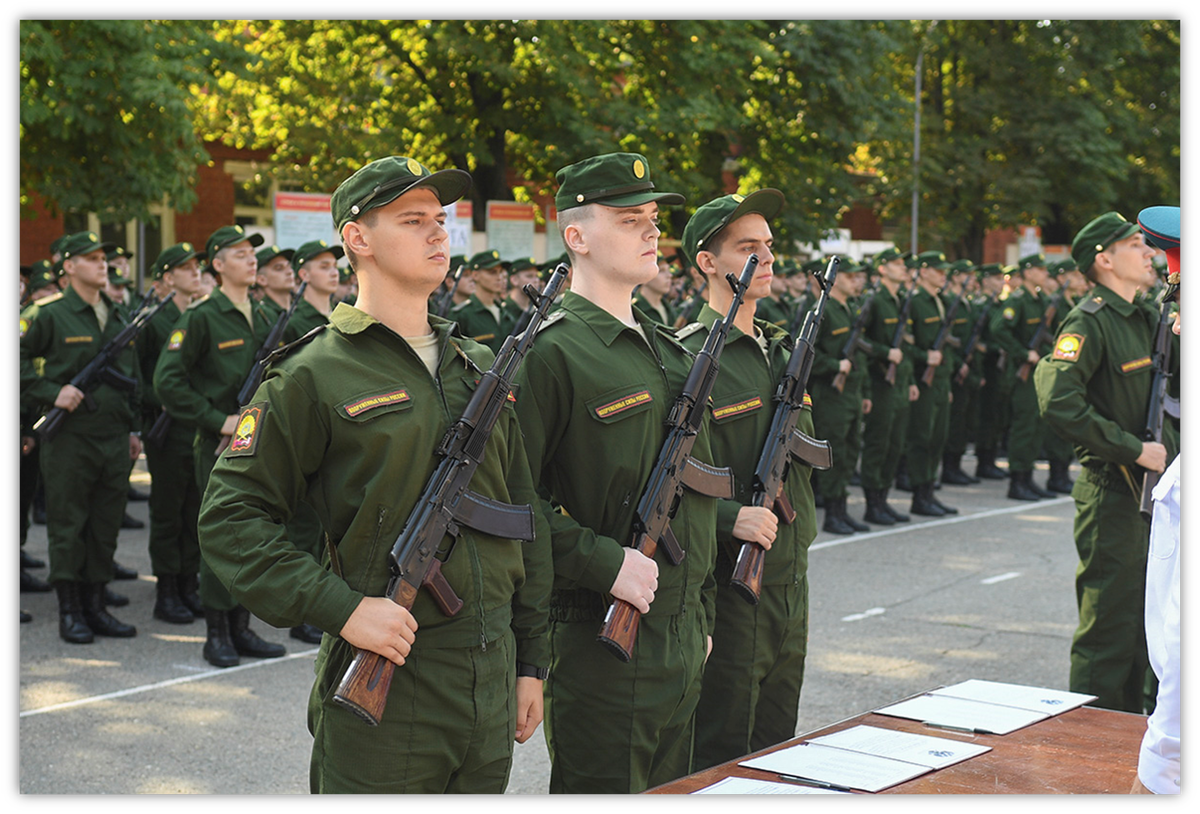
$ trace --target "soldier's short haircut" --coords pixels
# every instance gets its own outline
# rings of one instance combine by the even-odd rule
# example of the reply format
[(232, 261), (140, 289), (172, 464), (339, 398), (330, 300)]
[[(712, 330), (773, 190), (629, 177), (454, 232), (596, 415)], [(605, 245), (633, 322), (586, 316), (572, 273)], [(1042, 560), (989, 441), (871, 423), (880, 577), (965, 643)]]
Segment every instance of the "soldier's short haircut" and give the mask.
[[(377, 223), (379, 210), (376, 208), (368, 211), (354, 221), (362, 224), (372, 229)], [(345, 242), (343, 236), (343, 247), (346, 258), (353, 272), (358, 272), (359, 258), (353, 252)]]
[(564, 247), (572, 266), (576, 263), (576, 256), (565, 239), (565, 233), (568, 227), (590, 220), (594, 216), (595, 208), (601, 204), (588, 204), (581, 206), (573, 207), (567, 210), (560, 210), (557, 214), (557, 225), (563, 241)]

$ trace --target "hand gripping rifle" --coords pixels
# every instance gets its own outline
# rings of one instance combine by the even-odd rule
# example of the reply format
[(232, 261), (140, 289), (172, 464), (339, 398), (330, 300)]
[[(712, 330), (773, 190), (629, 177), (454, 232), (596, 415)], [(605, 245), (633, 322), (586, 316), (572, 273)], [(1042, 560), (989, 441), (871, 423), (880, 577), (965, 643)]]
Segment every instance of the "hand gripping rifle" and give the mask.
[[(725, 278), (733, 290), (733, 298), (726, 316), (714, 324), (689, 373), (682, 391), (675, 401), (666, 422), (668, 431), (636, 508), (628, 545), (651, 559), (661, 543), (670, 564), (678, 565), (685, 555), (669, 525), (676, 511), (685, 486), (709, 497), (730, 498), (733, 493), (732, 474), (728, 468), (716, 468), (692, 459), (691, 452), (704, 419), (725, 342), (759, 262), (757, 254), (750, 254), (739, 279), (728, 273)], [(627, 663), (631, 658), (638, 631), (641, 614), (631, 603), (615, 598), (607, 613), (597, 639), (619, 658)]]
[(440, 297), (434, 310), (435, 315), (444, 318), (449, 311), (453, 301), (453, 297), (459, 286), (459, 284), (466, 264), (460, 264), (456, 270), (453, 277), (453, 282), (451, 286), (442, 297)]
[[(795, 428), (803, 409), (804, 395), (815, 355), (814, 344), (823, 317), (828, 295), (838, 270), (839, 258), (831, 257), (823, 278), (817, 278), (822, 290), (816, 305), (807, 315), (798, 335), (787, 367), (773, 397), (776, 405), (772, 423), (755, 469), (751, 506), (771, 506), (784, 524), (792, 524), (797, 514), (783, 493), (783, 486), (790, 472), (792, 459), (797, 459), (817, 469), (828, 470), (833, 462), (829, 442), (812, 439)], [(751, 604), (759, 603), (766, 550), (756, 543), (743, 541), (735, 563), (730, 585)]]
[[(68, 382), (84, 393), (83, 404), (91, 413), (99, 409), (91, 395), (103, 382), (117, 389), (130, 392), (136, 389), (138, 381), (116, 371), (112, 366), (118, 357), (135, 339), (137, 335), (168, 302), (169, 298), (158, 301), (150, 299), (152, 304), (139, 310), (121, 330)], [(63, 408), (53, 407), (34, 424), (33, 428), (43, 440), (51, 440), (58, 434), (70, 413)]]
[[(391, 577), (385, 596), (411, 611), (420, 588), (427, 587), (444, 615), (453, 616), (463, 605), (442, 574), (437, 551), (446, 535), (456, 540), (462, 525), (504, 538), (530, 541), (534, 539), (533, 509), (528, 505), (516, 506), (495, 501), (472, 492), (468, 485), (484, 457), (485, 447), (509, 395), (514, 378), (566, 276), (566, 264), (559, 265), (540, 294), (529, 285), (525, 290), (537, 306), (524, 332), (507, 337), (490, 369), (484, 374), (461, 417), (448, 430), (435, 452), (441, 458), (405, 523), (389, 554)], [(333, 699), (371, 725), (378, 725), (383, 714), (396, 664), (376, 653), (359, 649), (336, 689)]]
[[(840, 353), (840, 359), (850, 359), (857, 349), (870, 350), (870, 346), (861, 339), (873, 302), (873, 296), (864, 298), (849, 335)], [(832, 381), (832, 385), (839, 393), (843, 393), (848, 374), (839, 370)], [(819, 304), (824, 307), (823, 301)]]
[[(1146, 426), (1142, 434), (1142, 441), (1162, 443), (1164, 414), (1178, 419), (1180, 415), (1179, 401), (1167, 394), (1172, 345), (1171, 334), (1171, 301), (1162, 302), (1158, 327), (1156, 333), (1153, 359), (1154, 365), (1149, 407)], [(1146, 470), (1143, 477), (1139, 507), (1142, 514), (1149, 520), (1153, 509), (1152, 493), (1160, 477), (1160, 473), (1152, 470)]]
[[(933, 343), (930, 349), (940, 352), (950, 337), (956, 313), (965, 296), (965, 286), (963, 291), (958, 295), (946, 313)], [(927, 386), (931, 386), (938, 367), (927, 365), (922, 375), (922, 382)]]
[[(1037, 330), (1026, 346), (1026, 350), (1035, 350), (1045, 343), (1053, 340), (1053, 334), (1050, 328), (1066, 290), (1061, 289), (1055, 295), (1043, 316)], [(1036, 363), (1031, 362), (1026, 359), (1018, 370), (1017, 377), (1022, 382), (1027, 381)]]

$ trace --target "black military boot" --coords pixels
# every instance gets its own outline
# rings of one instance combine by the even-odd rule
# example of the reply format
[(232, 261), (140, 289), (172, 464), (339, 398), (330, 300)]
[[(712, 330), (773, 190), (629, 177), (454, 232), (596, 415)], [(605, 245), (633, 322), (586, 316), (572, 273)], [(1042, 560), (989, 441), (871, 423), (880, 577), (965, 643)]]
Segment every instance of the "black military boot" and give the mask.
[(961, 455), (949, 453), (944, 453), (941, 480), (943, 484), (958, 485), (969, 485), (980, 482), (961, 469)]
[(107, 610), (104, 603), (105, 583), (84, 583), (81, 588), (84, 620), (94, 633), (98, 635), (122, 638), (136, 637), (136, 627), (122, 622), (111, 615)]
[(929, 499), (942, 510), (945, 515), (951, 515), (958, 514), (958, 509), (945, 505), (937, 498), (936, 493), (931, 491), (929, 494)]
[(1028, 475), (1028, 484), (1031, 489), (1043, 499), (1052, 498), (1056, 496), (1054, 492), (1050, 491), (1039, 486), (1033, 479), (1033, 474), (1031, 471)]
[(940, 517), (947, 514), (933, 498), (933, 483), (918, 485), (914, 485), (912, 490), (913, 494), (910, 510), (913, 515)]
[(895, 488), (901, 491), (912, 492), (914, 491), (907, 469), (905, 459), (901, 458), (895, 475), (894, 484)]
[(114, 580), (134, 580), (138, 578), (138, 572), (134, 569), (122, 565), (114, 561), (113, 565), (114, 571)]
[(188, 624), (195, 620), (194, 613), (181, 601), (176, 575), (164, 575), (157, 578), (156, 587), (156, 599), (152, 614), (154, 618), (173, 624)]
[(1071, 493), (1074, 481), (1070, 478), (1069, 471), (1069, 461), (1049, 461), (1050, 474), (1047, 483), (1047, 490), (1052, 493), (1067, 494)]
[(40, 593), (52, 591), (53, 587), (45, 581), (29, 573), (22, 567), (20, 573), (20, 593)]
[(250, 613), (247, 609), (239, 605), (228, 612), (230, 638), (236, 650), (239, 655), (266, 658), (282, 657), (287, 652), (283, 645), (268, 642), (262, 639), (249, 629)]
[(1012, 472), (1010, 475), (1010, 484), (1007, 495), (1007, 498), (1026, 501), (1036, 501), (1041, 499), (1041, 495), (1031, 487), (1031, 472)]
[(59, 632), (60, 638), (69, 643), (93, 643), (94, 635), (84, 618), (82, 610), (79, 582), (58, 582), (53, 585), (57, 593), (59, 606)]
[(223, 668), (239, 665), (240, 661), (237, 651), (232, 642), (230, 634), (228, 612), (205, 607), (204, 612), (207, 627), (206, 640), (203, 649), (203, 655), (206, 661), (215, 666)]
[(887, 509), (883, 490), (869, 489), (863, 489), (866, 502), (866, 510), (864, 514), (864, 521), (872, 524), (890, 526), (894, 524), (896, 520)]
[(311, 644), (320, 644), (322, 639), (323, 632), (315, 626), (306, 623), (291, 628), (289, 635), (292, 638)]
[(981, 479), (996, 480), (1002, 480), (1008, 478), (1008, 474), (1005, 470), (998, 467), (995, 462), (995, 450), (976, 450), (977, 460), (976, 477)]
[(843, 519), (841, 510), (839, 512), (839, 503), (845, 499), (839, 499), (828, 497), (825, 500), (825, 518), (823, 526), (823, 530), (835, 534), (851, 534), (855, 533), (855, 529), (847, 522)]
[(105, 605), (111, 607), (123, 607), (129, 605), (130, 601), (126, 596), (117, 593), (113, 591), (105, 584), (103, 595), (103, 600)]
[(901, 513), (897, 510), (887, 501), (888, 491), (886, 489), (882, 491), (880, 498), (882, 507), (891, 515), (895, 522), (899, 523), (908, 522), (912, 519), (909, 515)]
[(192, 613), (195, 618), (205, 617), (205, 609), (198, 595), (198, 574), (181, 574), (176, 577), (179, 595), (182, 602)]
[(847, 506), (848, 502), (848, 497), (844, 495), (839, 499), (839, 510), (841, 519), (856, 532), (863, 532), (872, 530), (870, 526), (859, 522), (849, 515)]
[(21, 567), (28, 569), (38, 569), (46, 567), (45, 561), (34, 557), (26, 552), (24, 548), (20, 548)]

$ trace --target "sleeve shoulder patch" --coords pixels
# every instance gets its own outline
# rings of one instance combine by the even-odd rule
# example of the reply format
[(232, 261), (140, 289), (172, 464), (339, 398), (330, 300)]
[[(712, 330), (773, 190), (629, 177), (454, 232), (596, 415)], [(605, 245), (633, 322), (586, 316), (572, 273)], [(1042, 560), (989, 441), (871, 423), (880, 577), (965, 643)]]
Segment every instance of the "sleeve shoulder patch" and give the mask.
[(239, 416), (229, 447), (225, 453), (226, 457), (249, 457), (255, 455), (259, 436), (259, 430), (268, 407), (268, 402), (259, 402), (250, 404), (243, 408)]
[(1081, 349), (1086, 339), (1083, 335), (1072, 333), (1065, 333), (1060, 335), (1056, 342), (1052, 356), (1053, 359), (1074, 362), (1078, 360)]

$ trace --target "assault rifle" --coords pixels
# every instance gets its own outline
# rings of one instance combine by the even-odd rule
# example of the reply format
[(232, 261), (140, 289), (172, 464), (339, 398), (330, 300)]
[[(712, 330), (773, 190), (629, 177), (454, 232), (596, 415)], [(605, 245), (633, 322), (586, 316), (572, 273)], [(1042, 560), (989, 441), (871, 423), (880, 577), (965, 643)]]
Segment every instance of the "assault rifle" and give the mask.
[[(963, 363), (968, 366), (973, 358), (974, 354), (979, 348), (980, 339), (985, 328), (990, 311), (998, 299), (996, 295), (992, 295), (983, 306), (963, 347), (965, 348)], [(957, 383), (961, 385), (965, 380), (967, 374), (959, 374), (956, 378)]]
[[(411, 611), (420, 588), (427, 587), (441, 610), (446, 616), (454, 616), (464, 604), (443, 576), (436, 552), (447, 534), (456, 541), (461, 525), (499, 537), (532, 542), (534, 538), (533, 507), (505, 504), (474, 493), (468, 487), (485, 454), (485, 447), (510, 393), (515, 376), (566, 275), (566, 265), (560, 263), (540, 294), (531, 285), (524, 288), (537, 307), (523, 333), (511, 335), (505, 340), (490, 369), (482, 377), (462, 416), (448, 429), (434, 453), (441, 458), (408, 517), (388, 556), (392, 575), (385, 596)], [(396, 664), (376, 653), (359, 649), (336, 689), (333, 699), (371, 725), (378, 725), (383, 714)]]
[[(1026, 350), (1035, 350), (1043, 344), (1052, 340), (1053, 336), (1050, 326), (1054, 319), (1058, 308), (1065, 294), (1065, 289), (1061, 289), (1055, 294), (1043, 317), (1037, 330), (1026, 346)], [(1036, 363), (1030, 361), (1026, 357), (1016, 375), (1021, 382), (1027, 381)]]
[[(817, 469), (826, 470), (832, 466), (832, 455), (829, 442), (812, 439), (795, 428), (803, 409), (804, 397), (814, 358), (814, 342), (822, 320), (826, 303), (840, 262), (836, 256), (830, 259), (823, 278), (817, 278), (822, 290), (816, 305), (807, 315), (798, 335), (787, 367), (773, 397), (776, 404), (771, 426), (755, 469), (751, 506), (771, 506), (783, 523), (791, 524), (797, 515), (782, 491), (794, 458)], [(759, 603), (766, 550), (755, 542), (743, 542), (736, 560), (730, 585), (751, 604)]]
[(257, 352), (251, 369), (238, 392), (238, 405), (242, 406), (247, 405), (260, 384), (265, 373), (267, 357), (282, 344), (286, 328), (297, 306), (302, 300), (308, 281), (301, 282), (292, 299), (287, 310), (281, 312)]
[[(1167, 390), (1172, 347), (1171, 302), (1162, 302), (1153, 355), (1153, 374), (1149, 407), (1146, 426), (1142, 434), (1142, 441), (1162, 443), (1164, 416), (1169, 415), (1177, 419), (1180, 415), (1179, 400), (1168, 395)], [(1143, 477), (1140, 504), (1140, 512), (1149, 520), (1153, 510), (1152, 493), (1160, 478), (1160, 473), (1152, 470), (1146, 470)]]
[(444, 318), (448, 313), (453, 302), (453, 297), (457, 290), (466, 264), (460, 264), (454, 273), (452, 285), (438, 301), (434, 310), (435, 315)]
[[(862, 334), (870, 314), (870, 309), (873, 302), (873, 296), (868, 296), (863, 298), (863, 303), (859, 310), (847, 339), (842, 348), (840, 355), (840, 359), (850, 359), (857, 349), (870, 350), (870, 346), (861, 339)], [(843, 393), (848, 373), (839, 370), (832, 381), (832, 385), (839, 393)], [(819, 306), (824, 309), (824, 301), (820, 300)]]
[[(651, 559), (661, 543), (669, 563), (677, 566), (685, 554), (670, 528), (670, 521), (677, 510), (684, 486), (709, 497), (730, 498), (733, 494), (732, 473), (728, 469), (709, 466), (692, 459), (691, 453), (706, 412), (725, 342), (759, 262), (757, 254), (750, 254), (738, 279), (728, 273), (725, 278), (733, 290), (733, 298), (726, 316), (714, 324), (689, 373), (682, 391), (675, 401), (666, 422), (668, 431), (636, 508), (628, 545)], [(623, 661), (630, 661), (642, 614), (631, 603), (615, 598), (606, 615), (598, 639)]]
[(698, 311), (705, 301), (702, 297), (707, 285), (707, 279), (697, 287), (690, 298), (686, 301), (686, 310), (682, 311), (676, 318), (674, 327), (679, 328), (691, 322), (692, 318)]
[[(169, 298), (157, 301), (148, 295), (147, 300), (152, 304), (140, 309), (130, 320), (68, 383), (84, 393), (83, 405), (90, 413), (99, 409), (91, 393), (104, 383), (122, 391), (131, 392), (137, 388), (137, 381), (115, 370), (113, 365), (121, 353), (131, 345), (138, 334), (168, 302)], [(34, 424), (33, 428), (43, 440), (51, 440), (58, 434), (70, 413), (63, 408), (53, 407)]]
[[(965, 296), (965, 287), (948, 310), (940, 326), (931, 350), (941, 351), (950, 336), (955, 316), (958, 309)], [(931, 385), (936, 374), (936, 366), (927, 365), (922, 375), (922, 382), (927, 386)]]

